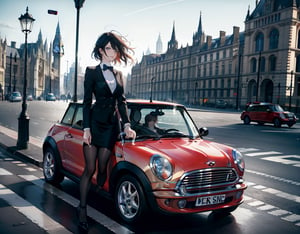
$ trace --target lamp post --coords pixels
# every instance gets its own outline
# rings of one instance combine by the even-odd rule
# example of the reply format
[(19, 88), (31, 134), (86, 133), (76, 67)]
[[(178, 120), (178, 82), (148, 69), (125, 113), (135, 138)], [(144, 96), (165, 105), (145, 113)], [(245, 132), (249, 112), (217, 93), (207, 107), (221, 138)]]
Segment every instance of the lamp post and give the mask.
[(150, 89), (151, 89), (150, 92), (150, 102), (152, 102), (152, 94), (153, 84), (153, 80), (156, 78), (154, 77), (151, 78)]
[[(17, 91), (16, 90), (16, 74), (18, 66), (15, 64), (14, 65), (13, 68), (14, 77), (13, 82), (13, 92)], [(16, 53), (14, 57), (14, 62), (16, 63), (17, 60), (16, 55)]]
[(291, 111), (291, 104), (292, 94), (292, 90), (293, 76), (293, 69), (291, 72), (291, 78), (289, 90), (290, 91), (289, 100), (289, 111)]
[(261, 49), (259, 52), (258, 66), (257, 79), (256, 95), (256, 102), (258, 102), (259, 91), (259, 87), (260, 73), (261, 67), (260, 69), (261, 65)]
[(75, 64), (74, 81), (74, 88), (73, 101), (76, 102), (77, 102), (77, 82), (78, 64), (78, 42), (79, 28), (79, 24), (80, 8), (82, 7), (85, 0), (74, 0), (75, 4), (75, 8), (77, 9), (77, 13), (76, 30), (76, 37), (75, 54)]
[(24, 76), (23, 89), (22, 106), (22, 110), (19, 117), (18, 122), (18, 134), (17, 147), (20, 149), (27, 149), (28, 147), (29, 135), (29, 117), (27, 113), (26, 93), (27, 85), (27, 36), (32, 30), (33, 23), (35, 20), (28, 12), (28, 6), (26, 9), (26, 13), (18, 18), (20, 22), (22, 32), (26, 33), (25, 34), (25, 49), (24, 70)]
[(8, 91), (10, 95), (11, 93), (11, 92), (12, 84), (11, 86), (12, 80), (12, 60), (13, 56), (12, 55), (12, 51), (10, 54), (10, 73), (9, 86)]

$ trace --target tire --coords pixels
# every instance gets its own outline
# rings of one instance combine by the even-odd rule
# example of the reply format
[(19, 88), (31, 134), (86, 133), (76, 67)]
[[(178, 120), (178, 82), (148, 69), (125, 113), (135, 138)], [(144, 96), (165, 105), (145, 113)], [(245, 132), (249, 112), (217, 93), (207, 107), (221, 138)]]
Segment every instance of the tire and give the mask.
[(243, 123), (247, 125), (250, 124), (251, 121), (249, 116), (245, 116), (243, 121), (245, 122)]
[(293, 124), (289, 123), (288, 126), (290, 128), (295, 124)]
[(125, 222), (130, 223), (136, 223), (140, 221), (144, 217), (145, 217), (148, 212), (148, 208), (143, 190), (138, 180), (134, 177), (130, 175), (125, 175), (118, 181), (116, 189), (114, 196), (116, 208), (119, 215)]
[(57, 185), (61, 183), (63, 181), (64, 177), (64, 176), (61, 171), (61, 165), (58, 157), (50, 147), (45, 150), (43, 158), (43, 171), (44, 177), (46, 182)]
[(276, 128), (280, 128), (281, 126), (281, 121), (277, 118), (276, 117), (273, 121), (274, 125)]

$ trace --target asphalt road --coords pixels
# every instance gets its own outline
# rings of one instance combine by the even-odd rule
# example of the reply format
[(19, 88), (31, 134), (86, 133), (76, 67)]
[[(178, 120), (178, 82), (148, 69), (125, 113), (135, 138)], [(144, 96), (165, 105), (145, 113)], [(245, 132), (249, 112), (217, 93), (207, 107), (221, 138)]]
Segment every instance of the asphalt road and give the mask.
[[(93, 193), (91, 195), (89, 204), (93, 211), (89, 213), (93, 233), (125, 233), (129, 232), (144, 233), (255, 233), (300, 233), (300, 176), (299, 172), (300, 162), (300, 124), (298, 123), (290, 129), (285, 127), (277, 129), (270, 125), (261, 126), (256, 124), (243, 125), (239, 118), (240, 113), (220, 110), (189, 110), (198, 127), (205, 126), (209, 128), (210, 133), (206, 139), (229, 145), (238, 149), (245, 155), (246, 169), (245, 178), (249, 186), (245, 193), (245, 202), (231, 215), (224, 217), (218, 217), (209, 212), (185, 216), (171, 216), (157, 215), (150, 218), (140, 225), (136, 226), (128, 226), (120, 221), (114, 211), (112, 202)], [(0, 153), (0, 190), (4, 191), (9, 190), (13, 194), (20, 197), (31, 204), (33, 210), (37, 209), (54, 222), (60, 233), (73, 232), (77, 234), (75, 209), (73, 205), (77, 204), (79, 195), (78, 185), (69, 180), (65, 180), (59, 188), (54, 188), (44, 183), (43, 176), (41, 170), (32, 165), (13, 158), (5, 152)], [(30, 135), (42, 140), (50, 126), (61, 118), (67, 105), (65, 102), (53, 102), (36, 101), (28, 103), (28, 111), (30, 118)], [(21, 103), (0, 102), (0, 125), (17, 130), (17, 118), (21, 110)], [(31, 224), (33, 233), (39, 233), (39, 229), (46, 229), (37, 225), (25, 214), (23, 218), (25, 224)], [(9, 209), (2, 191), (0, 197), (0, 203), (1, 215), (3, 207)], [(11, 205), (10, 210), (13, 215), (17, 215), (15, 206)], [(22, 221), (14, 224), (21, 226)], [(0, 217), (0, 229), (3, 221)]]

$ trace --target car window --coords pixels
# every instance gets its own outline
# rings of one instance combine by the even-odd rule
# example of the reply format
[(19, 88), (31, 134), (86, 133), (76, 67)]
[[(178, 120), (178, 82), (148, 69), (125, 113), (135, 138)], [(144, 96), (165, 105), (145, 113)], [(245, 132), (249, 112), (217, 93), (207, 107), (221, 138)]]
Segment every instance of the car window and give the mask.
[(82, 129), (83, 125), (82, 126), (83, 122), (83, 111), (82, 113), (83, 109), (82, 106), (78, 106), (73, 122), (73, 127), (77, 128)]
[(137, 134), (141, 133), (141, 135), (147, 135), (152, 133), (144, 133), (147, 132), (142, 130), (148, 127), (145, 121), (146, 116), (153, 115), (157, 116), (157, 121), (155, 125), (159, 130), (159, 135), (164, 135), (163, 131), (174, 129), (182, 135), (187, 135), (193, 137), (198, 136), (198, 132), (197, 128), (191, 119), (187, 112), (180, 108), (172, 108), (158, 107), (160, 108), (154, 107), (155, 108), (149, 107), (138, 109), (131, 109), (130, 113), (130, 117), (133, 129), (136, 130)]
[(61, 122), (63, 124), (71, 125), (72, 123), (73, 118), (76, 108), (76, 106), (74, 105), (70, 105), (63, 118)]

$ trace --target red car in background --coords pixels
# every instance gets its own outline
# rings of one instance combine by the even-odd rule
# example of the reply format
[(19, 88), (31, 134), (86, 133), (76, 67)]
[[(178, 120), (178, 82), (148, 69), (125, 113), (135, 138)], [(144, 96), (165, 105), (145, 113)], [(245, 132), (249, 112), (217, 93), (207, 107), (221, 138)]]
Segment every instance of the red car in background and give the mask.
[(243, 120), (244, 124), (250, 124), (250, 122), (256, 122), (262, 125), (265, 123), (273, 123), (275, 127), (281, 127), (282, 124), (286, 124), (289, 126), (287, 127), (292, 127), (297, 121), (298, 120), (294, 113), (286, 111), (279, 105), (277, 104), (267, 103), (257, 102), (255, 103), (251, 103), (247, 105), (245, 110), (241, 113), (241, 120)]
[[(221, 144), (202, 139), (209, 133), (206, 128), (198, 129), (183, 105), (165, 102), (138, 100), (127, 100), (132, 128), (136, 131), (137, 136), (134, 142), (130, 139), (125, 139), (121, 133), (120, 138), (116, 143), (107, 170), (108, 175), (107, 180), (101, 192), (113, 198), (118, 213), (123, 220), (131, 224), (139, 220), (151, 211), (175, 214), (187, 214), (208, 211), (227, 213), (234, 211), (243, 201), (243, 193), (247, 186), (244, 181), (245, 164), (242, 154), (234, 148)], [(43, 145), (43, 170), (46, 182), (57, 184), (61, 183), (65, 175), (78, 183), (84, 168), (84, 158), (82, 148), (83, 141), (82, 116), (82, 104), (76, 103), (70, 103), (61, 121), (53, 125), (48, 133)], [(145, 125), (144, 119), (147, 114), (157, 115), (158, 120), (156, 127), (160, 129), (159, 133), (149, 131)], [(96, 178), (96, 172), (92, 179), (93, 187), (97, 189)]]

